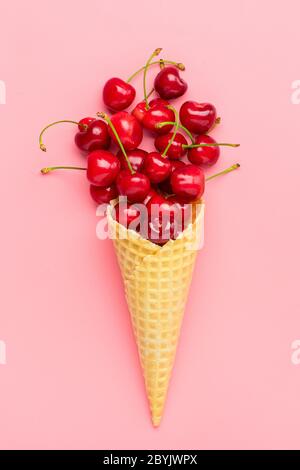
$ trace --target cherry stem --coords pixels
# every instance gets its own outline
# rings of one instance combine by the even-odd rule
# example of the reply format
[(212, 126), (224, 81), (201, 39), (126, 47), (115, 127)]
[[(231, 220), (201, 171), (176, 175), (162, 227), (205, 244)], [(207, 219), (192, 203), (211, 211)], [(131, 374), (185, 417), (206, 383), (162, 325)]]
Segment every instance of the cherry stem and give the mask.
[(47, 167), (43, 168), (40, 170), (42, 174), (46, 174), (53, 171), (58, 170), (86, 170), (88, 169), (84, 167), (68, 166), (55, 166), (51, 167)]
[(167, 107), (173, 111), (175, 115), (175, 126), (172, 137), (170, 139), (167, 145), (162, 154), (162, 157), (166, 157), (167, 155), (167, 153), (173, 142), (177, 133), (180, 124), (179, 121), (179, 116), (178, 112), (173, 106), (169, 105)]
[[(163, 62), (164, 65), (167, 64), (173, 65), (179, 69), (179, 70), (184, 71), (185, 69), (185, 68), (184, 64), (172, 61), (166, 60), (158, 60), (160, 61), (155, 61), (148, 65), (151, 66), (156, 64), (160, 64)], [(135, 72), (127, 79), (127, 83), (128, 83), (136, 76), (145, 69), (145, 66), (143, 66)]]
[(153, 87), (152, 90), (147, 94), (147, 98), (148, 98), (154, 93), (155, 89)]
[(217, 117), (214, 123), (209, 131), (210, 133), (219, 123), (220, 125), (221, 119), (221, 117)]
[(159, 60), (159, 65), (161, 70), (165, 67), (164, 60), (162, 59)]
[(106, 113), (102, 112), (98, 112), (97, 115), (99, 117), (105, 120), (111, 129), (114, 135), (123, 154), (126, 161), (131, 174), (134, 174), (135, 172), (132, 167), (131, 163), (128, 157), (122, 142), (116, 130), (114, 125), (109, 117)]
[(220, 172), (215, 174), (208, 177), (207, 177), (205, 181), (208, 181), (213, 179), (219, 176), (224, 175), (239, 168), (240, 166), (240, 164), (238, 162), (230, 167)]
[[(194, 145), (194, 140), (193, 136), (189, 130), (184, 126), (181, 124), (180, 123), (178, 127), (181, 129), (188, 135)], [(157, 124), (157, 127), (161, 128), (167, 125), (176, 125), (176, 122), (170, 121), (165, 121)]]
[(186, 149), (189, 149), (201, 147), (215, 147), (222, 146), (235, 147), (239, 147), (240, 145), (240, 144), (222, 143), (200, 143), (202, 144), (197, 144), (187, 145), (183, 144), (182, 147)]
[(148, 111), (149, 108), (149, 105), (148, 100), (146, 86), (146, 77), (148, 68), (153, 58), (159, 55), (162, 50), (162, 48), (157, 48), (151, 55), (146, 63), (145, 68), (144, 66), (143, 82), (143, 86), (145, 103), (145, 107)]
[(45, 152), (46, 152), (46, 147), (43, 143), (43, 140), (42, 140), (44, 132), (49, 128), (57, 124), (64, 123), (69, 123), (74, 124), (78, 126), (83, 126), (81, 127), (85, 130), (89, 127), (85, 124), (81, 124), (75, 121), (71, 120), (61, 120), (49, 124), (44, 128), (42, 130), (39, 136), (39, 145), (41, 150)]

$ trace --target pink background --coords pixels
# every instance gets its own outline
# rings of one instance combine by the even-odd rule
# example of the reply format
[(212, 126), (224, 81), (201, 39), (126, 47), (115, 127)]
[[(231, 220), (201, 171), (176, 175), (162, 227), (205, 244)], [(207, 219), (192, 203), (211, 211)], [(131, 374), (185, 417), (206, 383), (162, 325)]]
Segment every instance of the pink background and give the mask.
[[(105, 2), (97, 0), (82, 2), (54, 0), (21, 2), (14, 0), (2, 5), (0, 24), (1, 76), (7, 87), (7, 105), (0, 105), (1, 150), (1, 274), (0, 337), (7, 344), (7, 365), (0, 365), (0, 448), (179, 449), (300, 448), (299, 432), (300, 410), (300, 368), (291, 363), (291, 342), (300, 337), (299, 296), (299, 189), (300, 167), (299, 138), (300, 107), (291, 103), (291, 84), (300, 75), (299, 32), (300, 3), (296, 0), (170, 1), (154, 0), (148, 5), (136, 0)], [(115, 75), (125, 78), (142, 64), (155, 47), (164, 47), (163, 57), (185, 62), (187, 69), (184, 75), (189, 84), (188, 98), (215, 103), (223, 124), (213, 133), (217, 139), (242, 143), (240, 149), (224, 149), (217, 170), (239, 160), (242, 166), (240, 171), (210, 183), (206, 195), (206, 244), (198, 258), (164, 419), (160, 429), (152, 429), (141, 374), (119, 273), (111, 242), (97, 240), (95, 231), (98, 220), (83, 173), (58, 173), (44, 177), (38, 174), (41, 167), (50, 164), (83, 162), (73, 143), (74, 127), (67, 125), (50, 130), (45, 139), (47, 154), (40, 152), (37, 141), (39, 130), (45, 124), (59, 118), (80, 119), (101, 109), (101, 87), (106, 79)], [(134, 83), (142, 97), (140, 76)]]

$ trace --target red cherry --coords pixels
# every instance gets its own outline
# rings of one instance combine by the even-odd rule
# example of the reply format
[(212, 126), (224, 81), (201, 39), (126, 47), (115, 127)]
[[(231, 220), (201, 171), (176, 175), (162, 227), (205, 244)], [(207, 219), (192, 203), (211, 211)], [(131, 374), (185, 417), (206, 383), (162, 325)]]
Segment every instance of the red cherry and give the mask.
[[(214, 165), (218, 161), (220, 153), (220, 146), (205, 146), (203, 147), (193, 148), (189, 149), (188, 154), (188, 158), (191, 163), (197, 165), (208, 167)], [(207, 144), (216, 143), (216, 141), (211, 137), (207, 135), (201, 135), (196, 137), (195, 144)]]
[[(116, 130), (125, 149), (126, 150), (132, 150), (137, 148), (141, 142), (143, 137), (143, 133), (142, 128), (140, 124), (134, 116), (125, 111), (121, 111), (111, 116), (111, 120)], [(118, 143), (116, 138), (111, 128), (109, 127), (108, 131), (110, 135), (116, 143)]]
[(108, 128), (106, 123), (91, 117), (87, 117), (80, 120), (79, 122), (70, 120), (62, 120), (51, 123), (46, 126), (41, 132), (39, 138), (40, 149), (46, 153), (46, 147), (43, 142), (43, 135), (45, 131), (49, 128), (58, 124), (64, 123), (68, 123), (77, 126), (78, 130), (77, 134), (75, 136), (75, 143), (80, 149), (88, 152), (99, 149), (105, 149), (109, 148), (111, 141), (108, 131)]
[(184, 203), (181, 201), (175, 196), (170, 196), (168, 199), (169, 203), (175, 204), (179, 209), (181, 213), (181, 218), (178, 217), (177, 221), (177, 225), (178, 231), (182, 232), (188, 226), (192, 219), (192, 205), (187, 203)]
[(186, 166), (185, 162), (181, 161), (174, 160), (176, 161), (171, 161), (171, 174), (175, 169)]
[(163, 197), (157, 194), (156, 196), (153, 196), (151, 200), (147, 203), (148, 219), (148, 238), (153, 242), (158, 244), (162, 244), (166, 243), (169, 239), (173, 239), (175, 236), (175, 220), (181, 210), (179, 207)]
[[(177, 132), (173, 141), (166, 154), (170, 159), (179, 159), (184, 156), (187, 150), (182, 145), (188, 145), (186, 138), (182, 134)], [(166, 134), (157, 136), (154, 143), (156, 148), (161, 154), (167, 146), (173, 135), (173, 132)]]
[(143, 202), (144, 205), (146, 206), (151, 199), (155, 196), (159, 194), (152, 188), (150, 188), (150, 190)]
[(205, 177), (203, 171), (195, 165), (191, 165), (189, 164), (184, 167), (175, 169), (171, 175), (171, 181), (172, 191), (179, 197), (182, 202), (189, 202), (200, 198), (204, 192), (205, 186)]
[(81, 119), (78, 123), (78, 128), (80, 132), (84, 132), (86, 131), (86, 127), (89, 127), (90, 124), (96, 120), (96, 118), (92, 117), (88, 117)]
[(145, 128), (157, 134), (161, 135), (166, 134), (171, 131), (174, 125), (166, 125), (162, 127), (157, 127), (157, 124), (167, 121), (175, 122), (175, 115), (172, 109), (170, 109), (164, 104), (160, 104), (158, 103), (149, 108), (145, 113), (142, 123)]
[(90, 153), (87, 158), (87, 178), (93, 185), (101, 187), (106, 187), (111, 185), (115, 180), (120, 170), (120, 163), (117, 157), (111, 153), (107, 151), (103, 150), (97, 150)]
[(146, 175), (137, 172), (133, 174), (130, 173), (129, 170), (122, 170), (119, 174), (116, 182), (118, 191), (120, 195), (126, 196), (130, 202), (143, 202), (150, 190), (150, 183), (149, 179)]
[(115, 212), (115, 220), (119, 223), (128, 228), (129, 225), (140, 218), (140, 212), (138, 208), (133, 205), (129, 205), (124, 202), (122, 202), (117, 204), (114, 208)]
[(99, 186), (90, 185), (90, 193), (92, 198), (96, 203), (100, 204), (102, 203), (107, 204), (118, 196), (118, 192), (116, 186), (114, 185), (105, 188), (97, 187)]
[(78, 148), (84, 151), (90, 152), (94, 150), (104, 149), (108, 149), (111, 143), (111, 139), (108, 132), (108, 127), (106, 123), (100, 120), (93, 120), (88, 126), (87, 130), (77, 132), (75, 136), (75, 142)]
[(169, 160), (157, 152), (150, 152), (145, 159), (143, 167), (144, 172), (152, 183), (159, 183), (166, 179), (169, 176), (171, 168), (171, 164)]
[[(132, 113), (141, 124), (142, 124), (143, 119), (147, 110), (146, 108), (146, 104), (145, 100), (136, 105), (132, 112)], [(149, 107), (151, 108), (159, 104), (162, 105), (168, 105), (170, 104), (166, 101), (159, 98), (155, 98), (149, 102)]]
[(186, 91), (188, 86), (186, 82), (180, 77), (178, 68), (172, 66), (168, 66), (163, 68), (158, 74), (155, 79), (154, 86), (155, 89), (162, 99), (168, 99), (166, 100), (177, 98), (183, 95)]
[[(139, 172), (141, 169), (143, 165), (145, 159), (148, 154), (149, 153), (145, 151), (137, 148), (137, 149), (129, 151), (127, 151), (127, 155), (132, 167), (133, 171), (135, 171)], [(128, 168), (128, 164), (123, 153), (120, 149), (117, 154), (117, 156), (120, 160), (121, 165), (121, 169), (123, 169), (127, 170)]]
[[(172, 193), (172, 189), (170, 180), (170, 175), (168, 178), (159, 184), (159, 189), (165, 193), (170, 194)], [(185, 165), (185, 163), (183, 161), (177, 160), (173, 160), (169, 163), (171, 163), (171, 169), (170, 174), (171, 176), (172, 172), (177, 168), (186, 166)]]
[(212, 104), (208, 103), (198, 103), (194, 101), (187, 101), (181, 106), (180, 111), (180, 119), (182, 124), (191, 132), (197, 134), (202, 134), (208, 132), (214, 124), (216, 120), (217, 116), (216, 109)]
[(125, 109), (130, 106), (135, 98), (136, 92), (132, 85), (119, 78), (114, 77), (108, 80), (105, 84), (103, 90), (103, 101), (107, 107), (114, 111), (120, 111)]

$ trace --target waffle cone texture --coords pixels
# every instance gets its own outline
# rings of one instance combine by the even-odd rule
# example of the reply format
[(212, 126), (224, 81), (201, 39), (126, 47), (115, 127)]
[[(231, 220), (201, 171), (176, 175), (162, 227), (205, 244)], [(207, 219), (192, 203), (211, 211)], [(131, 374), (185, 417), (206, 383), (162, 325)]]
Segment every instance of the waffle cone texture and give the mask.
[(129, 230), (114, 220), (112, 216), (112, 206), (108, 207), (107, 216), (110, 237), (113, 241), (125, 288), (125, 292), (144, 377), (146, 390), (151, 412), (153, 426), (159, 426), (164, 408), (170, 379), (174, 363), (182, 321), (196, 257), (199, 250), (203, 246), (204, 223), (204, 203), (200, 202), (195, 207), (194, 221), (184, 230), (176, 240), (170, 240), (162, 247), (155, 244), (143, 238), (135, 231)]

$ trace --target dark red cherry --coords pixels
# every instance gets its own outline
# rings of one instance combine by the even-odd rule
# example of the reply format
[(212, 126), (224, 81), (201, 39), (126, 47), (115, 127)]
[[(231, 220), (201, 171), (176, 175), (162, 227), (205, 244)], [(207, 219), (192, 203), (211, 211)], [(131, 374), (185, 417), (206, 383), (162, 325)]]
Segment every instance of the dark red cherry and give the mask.
[(156, 134), (161, 135), (166, 134), (172, 130), (173, 125), (166, 125), (162, 127), (157, 127), (157, 124), (167, 121), (174, 122), (175, 120), (175, 115), (172, 109), (168, 108), (165, 104), (156, 104), (147, 110), (146, 111), (142, 123), (145, 128), (155, 133)]
[(173, 171), (177, 168), (184, 167), (185, 165), (186, 164), (182, 161), (178, 160), (173, 160), (169, 163), (171, 163), (171, 169), (169, 177), (165, 180), (160, 183), (159, 185), (159, 189), (163, 192), (167, 194), (172, 194), (172, 189), (170, 179), (170, 177)]
[(166, 179), (169, 175), (171, 170), (171, 164), (167, 157), (163, 157), (159, 152), (150, 152), (144, 160), (143, 171), (148, 177), (152, 183), (159, 183)]
[(135, 226), (139, 227), (138, 226), (140, 222), (140, 212), (138, 208), (123, 201), (119, 203), (114, 207), (115, 215), (115, 220), (119, 223), (128, 228), (130, 224), (135, 223)]
[[(182, 146), (185, 145), (189, 145), (186, 139), (181, 133), (177, 132), (173, 141), (167, 152), (167, 156), (171, 159), (179, 159), (183, 157), (188, 150)], [(173, 131), (169, 133), (164, 135), (160, 135), (156, 137), (155, 142), (155, 146), (158, 152), (162, 153), (167, 146), (173, 135)]]
[(108, 128), (107, 124), (101, 120), (94, 120), (89, 123), (87, 130), (80, 130), (76, 133), (75, 138), (75, 143), (78, 148), (86, 152), (90, 152), (95, 150), (104, 149), (108, 149), (111, 143), (111, 139), (109, 135)]
[[(193, 164), (202, 166), (209, 167), (213, 165), (218, 161), (220, 153), (220, 146), (203, 146), (205, 147), (192, 148), (188, 150), (188, 157), (189, 161)], [(211, 137), (207, 135), (201, 135), (196, 137), (195, 144), (207, 144), (216, 143), (216, 141)]]
[[(141, 142), (143, 137), (143, 133), (142, 128), (140, 124), (134, 116), (125, 111), (121, 111), (111, 116), (111, 120), (116, 130), (125, 149), (126, 150), (132, 150), (138, 148)], [(118, 143), (116, 138), (111, 128), (109, 127), (108, 131), (114, 141), (114, 142)]]
[(167, 199), (157, 194), (157, 195), (152, 197), (150, 201), (147, 203), (148, 217), (148, 237), (153, 243), (162, 244), (166, 243), (169, 239), (173, 239), (175, 234), (175, 218), (177, 218), (177, 215), (181, 209), (175, 205)]
[(192, 215), (193, 209), (192, 204), (186, 203), (184, 203), (177, 198), (176, 196), (170, 196), (168, 199), (169, 203), (175, 204), (179, 209), (181, 217), (179, 219), (179, 213), (176, 221), (177, 225), (178, 234), (184, 230), (189, 225), (192, 220)]
[(158, 74), (155, 79), (154, 83), (154, 87), (156, 91), (160, 96), (162, 98), (167, 100), (177, 98), (181, 96), (186, 92), (187, 88), (187, 83), (180, 77), (178, 68), (173, 66), (169, 66), (163, 68)]
[(92, 117), (88, 117), (81, 119), (78, 123), (78, 128), (80, 132), (84, 132), (86, 131), (86, 127), (89, 127), (92, 122), (96, 121), (96, 118)]
[(198, 167), (194, 165), (189, 164), (184, 167), (175, 169), (171, 175), (171, 185), (173, 193), (178, 196), (181, 201), (187, 203), (196, 200), (200, 198), (204, 192), (205, 186), (205, 179), (204, 172)]
[[(149, 153), (141, 149), (138, 148), (133, 150), (127, 151), (127, 155), (132, 167), (134, 171), (138, 172), (141, 171), (143, 164), (145, 159), (148, 154)], [(121, 165), (121, 169), (123, 169), (127, 170), (128, 168), (128, 164), (123, 153), (120, 149), (117, 154), (117, 156), (120, 160)]]
[(134, 88), (131, 84), (126, 82), (119, 78), (115, 77), (108, 80), (105, 84), (103, 90), (103, 100), (106, 106), (110, 109), (114, 111), (121, 111), (125, 109), (130, 106), (135, 98), (136, 92)]
[(87, 160), (87, 177), (90, 183), (103, 188), (111, 185), (115, 181), (118, 174), (120, 170), (120, 162), (116, 156), (109, 152), (105, 150), (95, 150), (88, 155)]
[(137, 172), (133, 174), (130, 173), (129, 170), (122, 170), (119, 174), (116, 182), (118, 191), (120, 195), (126, 196), (130, 202), (143, 202), (150, 190), (150, 182), (148, 177), (144, 174)]
[(191, 132), (197, 134), (202, 134), (208, 132), (215, 123), (217, 117), (216, 108), (212, 104), (208, 103), (198, 103), (194, 101), (188, 101), (183, 103), (180, 109), (180, 120), (183, 125)]
[[(145, 100), (136, 105), (132, 112), (132, 113), (141, 124), (142, 124), (143, 119), (146, 112), (146, 104)], [(160, 98), (156, 98), (152, 100), (149, 103), (150, 108), (151, 108), (159, 104), (160, 105), (169, 105), (168, 101), (163, 100)]]
[(150, 200), (155, 196), (159, 194), (152, 188), (151, 187), (146, 197), (143, 202), (144, 205), (147, 205)]
[(104, 188), (92, 185), (90, 185), (90, 193), (92, 198), (96, 203), (100, 204), (102, 203), (107, 204), (118, 196), (118, 192), (116, 186), (114, 185), (107, 187)]

